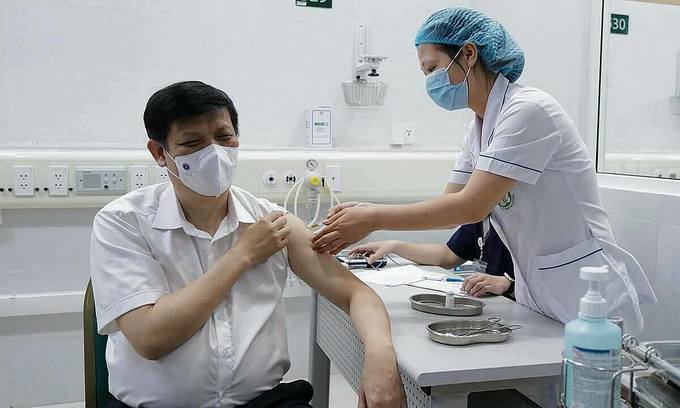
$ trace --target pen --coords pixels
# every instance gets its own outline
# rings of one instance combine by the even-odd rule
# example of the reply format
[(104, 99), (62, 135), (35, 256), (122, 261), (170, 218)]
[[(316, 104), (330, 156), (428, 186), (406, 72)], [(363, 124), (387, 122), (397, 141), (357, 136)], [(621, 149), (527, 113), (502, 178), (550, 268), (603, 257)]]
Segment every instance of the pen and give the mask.
[(463, 278), (459, 277), (426, 277), (427, 280), (441, 281), (450, 282), (463, 282), (464, 280)]

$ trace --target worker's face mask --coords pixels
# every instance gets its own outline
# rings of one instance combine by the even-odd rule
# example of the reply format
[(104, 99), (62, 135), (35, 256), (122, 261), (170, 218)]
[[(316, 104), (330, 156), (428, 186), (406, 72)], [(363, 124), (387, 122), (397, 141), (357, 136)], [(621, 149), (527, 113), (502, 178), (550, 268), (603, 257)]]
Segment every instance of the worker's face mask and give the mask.
[(468, 83), (467, 79), (471, 68), (468, 68), (465, 77), (461, 83), (455, 84), (451, 84), (449, 79), (448, 72), (451, 66), (456, 60), (463, 48), (462, 47), (446, 68), (442, 68), (434, 71), (427, 75), (426, 80), (426, 89), (433, 102), (442, 108), (452, 111), (468, 107)]
[(238, 161), (238, 148), (212, 144), (198, 151), (187, 155), (179, 156), (172, 158), (168, 152), (164, 149), (166, 157), (175, 163), (178, 174), (174, 174), (168, 168), (168, 173), (180, 180), (185, 186), (199, 194), (206, 196), (212, 196), (216, 197), (222, 194), (230, 188), (233, 180)]

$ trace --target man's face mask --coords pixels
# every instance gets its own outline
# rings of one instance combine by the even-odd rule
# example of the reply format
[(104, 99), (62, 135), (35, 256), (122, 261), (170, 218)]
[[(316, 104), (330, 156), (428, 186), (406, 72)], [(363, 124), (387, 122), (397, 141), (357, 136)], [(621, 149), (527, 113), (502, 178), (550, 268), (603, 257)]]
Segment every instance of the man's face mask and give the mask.
[(238, 161), (238, 147), (227, 147), (215, 144), (212, 144), (198, 151), (187, 155), (179, 156), (174, 158), (164, 149), (166, 157), (175, 163), (178, 174), (174, 174), (168, 168), (168, 173), (178, 179), (188, 188), (201, 195), (217, 197), (229, 189), (232, 184)]

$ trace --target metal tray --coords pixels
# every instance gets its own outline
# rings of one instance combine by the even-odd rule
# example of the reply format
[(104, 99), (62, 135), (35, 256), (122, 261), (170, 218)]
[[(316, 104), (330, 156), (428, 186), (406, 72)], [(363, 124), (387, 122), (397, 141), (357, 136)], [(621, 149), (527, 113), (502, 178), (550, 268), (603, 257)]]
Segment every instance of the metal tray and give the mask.
[(411, 307), (416, 310), (427, 313), (451, 316), (473, 316), (481, 314), (485, 305), (482, 301), (466, 297), (455, 297), (455, 306), (452, 308), (445, 308), (445, 296), (436, 294), (418, 294), (410, 297)]
[[(508, 326), (501, 323), (495, 323), (492, 327), (488, 327), (493, 320), (453, 320), (431, 323), (427, 327), (430, 339), (436, 342), (448, 345), (460, 346), (481, 343), (498, 343), (506, 341), (510, 336), (513, 330), (513, 326)], [(469, 332), (475, 329), (481, 329), (487, 327), (484, 331), (476, 334), (466, 335), (464, 333)]]
[(670, 408), (680, 406), (680, 390), (666, 383), (656, 375), (649, 376), (636, 379), (636, 397), (639, 402), (639, 406), (643, 408)]

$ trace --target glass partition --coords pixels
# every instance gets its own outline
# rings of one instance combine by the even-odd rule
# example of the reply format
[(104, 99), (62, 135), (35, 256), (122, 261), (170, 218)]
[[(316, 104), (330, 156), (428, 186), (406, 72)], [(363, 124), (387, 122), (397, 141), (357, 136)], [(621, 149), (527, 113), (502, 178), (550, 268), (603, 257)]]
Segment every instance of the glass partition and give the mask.
[(598, 141), (598, 171), (606, 173), (680, 179), (680, 0), (606, 0), (603, 24)]

